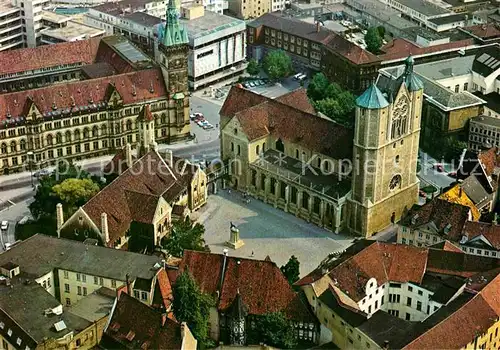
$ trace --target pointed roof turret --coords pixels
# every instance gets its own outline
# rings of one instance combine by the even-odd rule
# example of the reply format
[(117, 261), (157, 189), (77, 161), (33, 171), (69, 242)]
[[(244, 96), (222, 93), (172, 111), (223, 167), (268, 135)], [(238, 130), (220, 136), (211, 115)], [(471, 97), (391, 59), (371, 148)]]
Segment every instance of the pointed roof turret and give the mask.
[(423, 84), (421, 80), (417, 77), (413, 70), (414, 62), (414, 58), (410, 55), (405, 61), (405, 70), (403, 74), (403, 79), (406, 85), (407, 89), (411, 92), (418, 91), (422, 89), (423, 89)]
[(140, 111), (138, 116), (138, 120), (143, 121), (151, 121), (154, 119), (150, 109), (150, 105), (148, 104), (147, 104), (143, 106), (143, 107)]
[(379, 109), (387, 107), (389, 103), (380, 90), (373, 82), (368, 89), (360, 96), (356, 99), (356, 103), (358, 107), (369, 109)]
[(181, 25), (179, 19), (180, 16), (176, 6), (174, 0), (169, 0), (166, 15), (166, 21), (162, 40), (162, 44), (167, 47), (172, 46), (186, 44), (189, 42), (187, 31), (184, 26)]

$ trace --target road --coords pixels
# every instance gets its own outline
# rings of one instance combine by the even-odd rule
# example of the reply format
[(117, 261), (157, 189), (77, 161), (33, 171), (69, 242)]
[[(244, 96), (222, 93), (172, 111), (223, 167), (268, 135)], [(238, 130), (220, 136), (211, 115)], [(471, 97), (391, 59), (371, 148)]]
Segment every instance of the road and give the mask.
[[(197, 162), (202, 161), (206, 159), (210, 160), (219, 157), (219, 152), (220, 146), (218, 125), (219, 123), (219, 111), (222, 104), (195, 96), (191, 96), (191, 112), (201, 112), (210, 123), (214, 125), (214, 129), (207, 131), (192, 123), (191, 127), (192, 133), (196, 136), (194, 141), (187, 142), (170, 145), (159, 145), (159, 150), (171, 149), (176, 156), (181, 157)], [(14, 238), (13, 231), (15, 227), (15, 223), (24, 216), (29, 215), (29, 211), (27, 206), (34, 193), (31, 181), (31, 176), (29, 172), (23, 172), (0, 177), (0, 221), (5, 220), (10, 222), (8, 235), (3, 232), (0, 238), (5, 242), (14, 243)], [(100, 174), (102, 167), (108, 163), (112, 156), (106, 156), (97, 158), (85, 160), (77, 163), (84, 169), (89, 172), (95, 174)], [(38, 183), (37, 179), (33, 178), (34, 186)]]
[(447, 187), (455, 181), (455, 179), (447, 175), (447, 171), (441, 172), (437, 171), (434, 167), (435, 164), (443, 164), (445, 169), (450, 171), (454, 170), (450, 164), (445, 164), (442, 162), (436, 160), (424, 152), (420, 150), (420, 159), (421, 169), (418, 175), (421, 181), (421, 187), (424, 187), (430, 184), (434, 186), (438, 189), (443, 189)]

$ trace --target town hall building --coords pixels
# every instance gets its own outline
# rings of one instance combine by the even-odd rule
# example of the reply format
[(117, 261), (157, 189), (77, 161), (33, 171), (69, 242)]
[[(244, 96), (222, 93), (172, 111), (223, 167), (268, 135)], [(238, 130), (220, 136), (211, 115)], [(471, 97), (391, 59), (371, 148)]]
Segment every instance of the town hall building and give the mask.
[(232, 88), (221, 110), (221, 152), (223, 161), (227, 163), (232, 185), (278, 208), (337, 233), (341, 230), (349, 230), (357, 235), (370, 236), (399, 220), (418, 200), (418, 182), (416, 171), (423, 93), (423, 84), (413, 72), (413, 57), (408, 57), (404, 73), (396, 79), (388, 80), (379, 79), (357, 98), (354, 129), (350, 129), (316, 113), (309, 101), (304, 89), (297, 90), (273, 100), (238, 87)]

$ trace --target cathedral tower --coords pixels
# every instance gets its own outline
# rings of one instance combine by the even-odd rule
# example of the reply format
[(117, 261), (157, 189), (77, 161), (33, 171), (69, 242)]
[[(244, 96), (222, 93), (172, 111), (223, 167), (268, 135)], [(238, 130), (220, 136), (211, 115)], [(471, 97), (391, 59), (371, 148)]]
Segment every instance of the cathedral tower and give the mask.
[(189, 136), (189, 126), (190, 122), (189, 117), (188, 66), (189, 41), (187, 31), (181, 24), (179, 18), (180, 16), (174, 0), (169, 0), (166, 17), (166, 22), (163, 30), (159, 35), (158, 53), (157, 58), (161, 66), (164, 79), (168, 94), (168, 123), (170, 127), (168, 138), (168, 142), (179, 140)]
[(357, 234), (368, 237), (397, 221), (418, 201), (418, 180), (416, 174), (423, 93), (423, 84), (413, 72), (413, 58), (409, 57), (406, 61), (404, 73), (385, 87), (383, 92), (373, 83), (356, 101), (356, 107), (352, 185), (352, 193), (348, 205), (348, 225), (350, 230)]

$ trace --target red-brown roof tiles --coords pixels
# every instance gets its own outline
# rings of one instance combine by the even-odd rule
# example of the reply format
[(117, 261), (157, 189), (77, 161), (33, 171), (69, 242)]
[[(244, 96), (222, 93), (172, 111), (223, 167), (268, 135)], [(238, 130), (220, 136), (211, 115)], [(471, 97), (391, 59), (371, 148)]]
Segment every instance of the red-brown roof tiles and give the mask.
[(145, 304), (125, 293), (121, 293), (115, 307), (110, 319), (108, 328), (103, 336), (103, 343), (110, 348), (145, 349), (181, 349), (182, 341), (181, 328), (180, 324), (168, 318), (163, 319), (162, 314)]
[(84, 108), (84, 110), (93, 109), (97, 110), (97, 104), (108, 102), (107, 95), (111, 85), (119, 93), (125, 105), (166, 97), (167, 93), (160, 68), (144, 70), (102, 78), (52, 85), (36, 89), (0, 94), (0, 123), (9, 116), (14, 117), (24, 116), (26, 101), (30, 98), (41, 113), (50, 118), (61, 117), (66, 109), (70, 113), (79, 113), (79, 109)]
[(62, 65), (79, 63), (86, 64), (93, 64), (98, 50), (101, 38), (91, 38), (93, 39), (56, 44), (58, 45), (45, 45), (38, 47), (4, 51), (0, 53), (0, 75), (40, 69)]
[(420, 55), (443, 51), (446, 50), (463, 48), (474, 44), (473, 39), (469, 39), (425, 47), (422, 47), (403, 38), (396, 38), (381, 48), (384, 53), (378, 56), (381, 60), (387, 61), (404, 58), (410, 55)]
[(308, 98), (306, 89), (300, 88), (285, 94), (275, 99), (285, 105), (290, 106), (307, 113), (312, 114), (316, 114), (315, 110)]
[(326, 48), (332, 51), (341, 55), (348, 60), (357, 65), (374, 63), (382, 60), (375, 55), (363, 49), (340, 35), (333, 34), (323, 41)]
[(488, 176), (491, 176), (495, 169), (500, 163), (499, 154), (499, 150), (497, 147), (493, 147), (485, 151), (480, 151), (477, 156), (477, 157), (481, 162), (485, 169)]
[[(284, 140), (302, 145), (307, 149), (339, 159), (344, 159), (352, 157), (352, 131), (341, 125), (334, 122), (303, 111), (293, 106), (286, 105), (277, 100), (267, 99), (261, 102), (258, 94), (234, 86), (230, 91), (222, 109), (221, 116), (225, 115), (229, 118), (233, 116), (238, 119), (247, 137), (252, 140), (271, 134)], [(225, 113), (234, 113), (233, 115)]]
[(429, 249), (426, 271), (436, 273), (454, 276), (466, 277), (467, 278), (481, 272), (492, 270), (500, 266), (500, 260), (492, 258), (467, 254), (463, 254), (462, 252), (456, 252), (432, 249)]
[(465, 233), (470, 241), (473, 237), (484, 236), (490, 243), (495, 249), (500, 250), (500, 226), (493, 224), (481, 222), (467, 222), (464, 228), (464, 235)]
[(147, 222), (151, 223), (158, 202), (159, 196), (163, 196), (167, 201), (173, 197), (164, 195), (172, 188), (183, 188), (178, 182), (177, 178), (159, 154), (155, 151), (151, 151), (134, 163), (132, 167), (123, 173), (87, 202), (82, 208), (96, 225), (101, 229), (101, 216), (103, 212), (107, 213), (108, 227), (111, 242), (123, 236), (129, 228), (132, 221)]
[(495, 23), (490, 23), (488, 24), (483, 24), (467, 27), (463, 29), (464, 31), (468, 32), (477, 37), (484, 39), (490, 39), (499, 38), (500, 36), (500, 27)]
[(438, 347), (444, 349), (460, 349), (464, 347), (475, 339), (477, 335), (482, 335), (497, 321), (500, 314), (500, 274), (483, 289), (471, 300), (455, 312), (441, 322), (436, 325), (408, 344), (402, 349), (432, 349)]
[(188, 269), (202, 291), (215, 296), (219, 290), (218, 310), (223, 311), (230, 307), (239, 291), (244, 303), (248, 309), (249, 314), (259, 315), (264, 313), (281, 311), (293, 319), (310, 322), (314, 319), (309, 310), (297, 294), (293, 290), (279, 269), (274, 262), (239, 258), (209, 253), (186, 250), (179, 268), (178, 273)]

